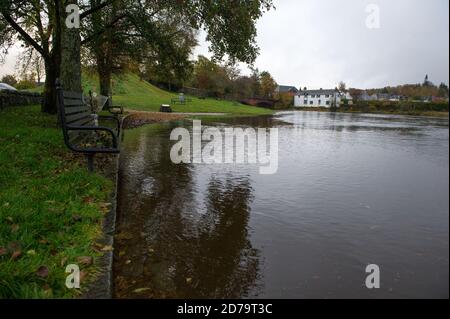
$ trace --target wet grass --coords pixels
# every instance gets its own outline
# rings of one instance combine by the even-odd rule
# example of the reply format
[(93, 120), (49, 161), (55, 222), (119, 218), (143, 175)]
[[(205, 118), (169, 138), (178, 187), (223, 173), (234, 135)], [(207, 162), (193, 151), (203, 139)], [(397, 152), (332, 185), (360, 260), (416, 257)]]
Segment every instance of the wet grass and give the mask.
[(183, 105), (170, 103), (173, 98), (177, 98), (178, 94), (162, 90), (144, 81), (140, 80), (138, 76), (131, 74), (124, 74), (126, 75), (114, 78), (114, 94), (113, 98), (114, 102), (127, 108), (143, 111), (159, 111), (160, 104), (170, 104), (174, 112), (195, 113), (218, 113), (241, 114), (254, 115), (273, 114), (272, 110), (257, 107), (247, 106), (236, 102), (212, 99), (200, 99), (195, 97), (189, 96), (192, 101)]
[[(170, 92), (160, 89), (145, 81), (141, 80), (138, 76), (131, 73), (113, 76), (112, 85), (114, 104), (123, 106), (126, 108), (141, 111), (147, 111), (158, 112), (161, 104), (170, 104), (174, 112), (193, 113), (224, 113), (236, 115), (266, 115), (275, 113), (269, 109), (244, 105), (237, 102), (207, 98), (208, 99), (200, 99), (195, 97), (189, 96), (192, 101), (185, 105), (175, 104), (171, 103), (171, 99), (179, 97), (177, 93)], [(91, 90), (98, 93), (99, 91), (98, 77), (95, 74), (83, 73), (83, 90), (86, 95)], [(42, 87), (31, 91), (42, 91)]]
[(87, 275), (81, 282), (83, 289), (83, 284), (95, 270), (95, 265), (82, 265), (79, 257), (96, 257), (100, 255), (99, 249), (92, 245), (101, 232), (101, 222), (106, 211), (105, 205), (112, 188), (112, 183), (100, 175), (87, 173), (84, 163), (70, 153), (64, 145), (61, 132), (56, 126), (56, 117), (42, 114), (37, 106), (9, 108), (0, 111), (0, 298), (70, 298), (80, 294), (79, 290), (65, 288), (66, 275), (65, 270), (67, 264), (79, 264), (83, 274)]

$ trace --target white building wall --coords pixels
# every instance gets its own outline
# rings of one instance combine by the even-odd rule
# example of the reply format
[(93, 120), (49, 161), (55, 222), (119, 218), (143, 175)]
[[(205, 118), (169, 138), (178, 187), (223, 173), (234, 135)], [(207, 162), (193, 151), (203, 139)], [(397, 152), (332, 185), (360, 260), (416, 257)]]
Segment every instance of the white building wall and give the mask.
[[(321, 107), (330, 108), (332, 103), (333, 97), (333, 95), (329, 95), (327, 98), (325, 94), (321, 94), (319, 98), (317, 95), (311, 95), (309, 94), (306, 96), (303, 94), (299, 95), (294, 96), (294, 106), (297, 107)], [(339, 107), (341, 100), (340, 94), (336, 93), (335, 92), (336, 99), (336, 103), (337, 107)]]

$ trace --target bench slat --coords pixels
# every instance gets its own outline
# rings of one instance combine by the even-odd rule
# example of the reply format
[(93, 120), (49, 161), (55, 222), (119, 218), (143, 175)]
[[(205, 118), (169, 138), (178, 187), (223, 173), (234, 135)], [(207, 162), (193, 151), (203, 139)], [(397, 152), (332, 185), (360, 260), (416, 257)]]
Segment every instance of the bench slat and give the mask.
[(77, 99), (64, 99), (64, 103), (65, 107), (77, 106), (86, 105), (86, 104), (83, 100)]
[(83, 98), (83, 94), (79, 92), (63, 91), (63, 94), (64, 98), (73, 99), (78, 99), (82, 100)]
[(88, 107), (84, 106), (76, 106), (78, 107), (74, 107), (66, 108), (65, 111), (66, 116), (68, 116), (72, 114), (75, 114), (81, 112), (86, 112), (90, 111)]
[(72, 115), (66, 115), (66, 123), (72, 125), (72, 123), (80, 119), (86, 118), (90, 117), (88, 118), (92, 119), (92, 117), (90, 113), (88, 112), (81, 112), (83, 113), (79, 113)]
[(70, 124), (68, 123), (69, 126), (92, 126), (94, 125), (94, 121), (93, 121), (92, 117), (88, 116), (90, 117), (85, 117), (70, 123)]

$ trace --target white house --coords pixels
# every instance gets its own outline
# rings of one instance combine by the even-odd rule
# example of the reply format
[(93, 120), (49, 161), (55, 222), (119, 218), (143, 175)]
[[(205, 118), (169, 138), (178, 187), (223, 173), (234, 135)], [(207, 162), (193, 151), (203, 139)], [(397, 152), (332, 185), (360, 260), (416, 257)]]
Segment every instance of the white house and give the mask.
[(339, 107), (342, 101), (346, 96), (345, 94), (341, 94), (337, 89), (322, 89), (318, 90), (306, 90), (300, 91), (295, 95), (294, 100), (294, 107), (322, 107), (329, 108), (333, 106)]

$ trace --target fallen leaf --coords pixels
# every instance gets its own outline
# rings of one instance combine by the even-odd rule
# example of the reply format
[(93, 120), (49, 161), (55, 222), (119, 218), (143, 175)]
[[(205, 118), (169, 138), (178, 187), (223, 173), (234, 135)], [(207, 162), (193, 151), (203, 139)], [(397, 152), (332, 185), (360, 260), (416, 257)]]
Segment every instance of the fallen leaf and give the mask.
[(92, 203), (94, 202), (94, 198), (92, 197), (85, 197), (84, 199), (83, 197), (83, 202), (86, 203)]
[(7, 251), (8, 250), (4, 247), (0, 247), (0, 256), (6, 255)]
[(137, 289), (136, 289), (132, 292), (136, 293), (140, 293), (150, 290), (150, 288), (139, 288)]
[(120, 253), (119, 251), (119, 257), (121, 257), (125, 255), (127, 253), (125, 251), (121, 251)]
[(93, 261), (93, 257), (89, 256), (81, 256), (77, 258), (77, 260), (79, 264), (87, 266), (92, 265)]
[(17, 224), (13, 224), (11, 227), (11, 231), (14, 233), (16, 233), (19, 229), (19, 225)]
[(111, 245), (108, 245), (104, 246), (101, 250), (105, 252), (108, 252), (113, 250), (113, 247)]
[(11, 223), (15, 222), (14, 221), (12, 217), (6, 217), (6, 220)]
[(20, 251), (14, 251), (12, 255), (11, 256), (11, 260), (15, 260), (19, 258), (22, 254), (22, 252)]
[(83, 218), (79, 215), (73, 215), (72, 218), (73, 221), (76, 222), (80, 222), (82, 219)]
[(61, 260), (60, 265), (63, 266), (65, 265), (68, 259), (67, 257), (63, 257)]
[(150, 253), (154, 253), (156, 251), (152, 248), (148, 248), (150, 249), (148, 250)]
[(7, 207), (11, 204), (9, 202), (5, 202), (7, 203), (3, 203), (5, 204), (2, 206)]
[(186, 283), (189, 284), (192, 282), (192, 278), (186, 278)]
[(34, 250), (28, 250), (27, 253), (27, 255), (36, 255), (36, 251)]
[(40, 244), (48, 244), (49, 243), (48, 240), (44, 239), (42, 239), (38, 241)]
[(80, 271), (80, 281), (84, 281), (84, 280), (87, 276), (87, 272), (84, 271)]
[(48, 277), (49, 273), (49, 271), (48, 267), (44, 266), (40, 266), (36, 272), (36, 275), (42, 278), (44, 278)]
[(125, 263), (126, 265), (127, 263), (127, 265), (131, 263), (131, 260), (127, 260)]

